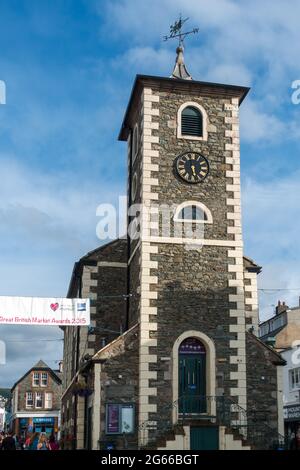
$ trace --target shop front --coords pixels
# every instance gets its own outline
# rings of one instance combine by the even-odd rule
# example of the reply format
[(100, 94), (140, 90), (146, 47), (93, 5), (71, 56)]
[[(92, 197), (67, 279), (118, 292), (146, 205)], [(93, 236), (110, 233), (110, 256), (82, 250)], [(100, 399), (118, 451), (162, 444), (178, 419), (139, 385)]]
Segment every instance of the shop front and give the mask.
[(46, 433), (48, 435), (55, 434), (57, 430), (55, 428), (57, 427), (57, 423), (55, 423), (56, 418), (54, 417), (36, 417), (32, 419), (33, 431), (34, 432), (42, 433)]
[(291, 448), (300, 446), (300, 403), (298, 404), (288, 405), (284, 406), (284, 415), (285, 435), (288, 440), (290, 449)]

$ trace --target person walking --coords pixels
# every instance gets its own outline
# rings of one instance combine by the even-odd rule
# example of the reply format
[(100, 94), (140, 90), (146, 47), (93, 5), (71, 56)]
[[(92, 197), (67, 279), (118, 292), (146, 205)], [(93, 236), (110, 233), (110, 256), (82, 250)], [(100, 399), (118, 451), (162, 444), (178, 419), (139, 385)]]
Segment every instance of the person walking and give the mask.
[(1, 450), (16, 450), (16, 445), (15, 440), (12, 433), (10, 431), (7, 436), (3, 439), (2, 443)]
[(37, 450), (49, 450), (48, 446), (47, 437), (45, 434), (41, 434), (37, 445)]
[(55, 438), (55, 437), (52, 433), (49, 439), (49, 445), (48, 443), (49, 450), (59, 450), (59, 445)]
[(30, 438), (29, 443), (27, 450), (37, 450), (37, 446), (39, 441), (39, 433), (35, 432), (35, 434), (34, 432)]

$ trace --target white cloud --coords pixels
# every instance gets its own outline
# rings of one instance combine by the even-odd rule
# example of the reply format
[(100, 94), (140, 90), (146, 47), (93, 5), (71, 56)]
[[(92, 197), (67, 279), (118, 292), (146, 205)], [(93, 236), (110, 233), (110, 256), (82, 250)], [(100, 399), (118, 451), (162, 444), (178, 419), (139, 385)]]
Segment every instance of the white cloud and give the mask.
[(298, 172), (293, 176), (261, 183), (247, 178), (243, 190), (243, 207), (244, 235), (246, 239), (245, 248), (246, 255), (254, 257), (256, 262), (264, 267), (259, 277), (259, 288), (299, 289), (299, 291), (291, 290), (264, 293), (260, 294), (261, 308), (261, 317), (264, 318), (272, 313), (278, 300), (285, 300), (291, 307), (298, 303), (298, 297), (300, 293), (300, 256), (299, 243), (300, 223), (299, 184), (300, 173)]

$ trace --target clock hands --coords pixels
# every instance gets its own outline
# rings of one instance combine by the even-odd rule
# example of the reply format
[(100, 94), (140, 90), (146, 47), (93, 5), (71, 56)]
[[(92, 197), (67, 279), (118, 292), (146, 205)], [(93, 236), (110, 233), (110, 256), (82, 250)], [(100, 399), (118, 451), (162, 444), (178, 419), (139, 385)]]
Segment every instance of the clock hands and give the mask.
[(192, 172), (194, 176), (196, 176), (195, 167), (194, 165), (191, 165)]

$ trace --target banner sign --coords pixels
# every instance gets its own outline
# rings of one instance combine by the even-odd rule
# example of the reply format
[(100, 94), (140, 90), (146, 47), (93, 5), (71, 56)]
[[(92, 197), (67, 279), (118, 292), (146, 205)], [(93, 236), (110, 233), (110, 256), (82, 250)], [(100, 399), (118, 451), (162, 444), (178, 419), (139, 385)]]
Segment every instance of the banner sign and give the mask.
[(88, 326), (90, 323), (90, 300), (76, 298), (72, 299), (64, 298), (47, 298), (25, 297), (10, 297), (0, 296), (0, 324), (36, 325), (59, 326), (57, 325), (72, 326)]

